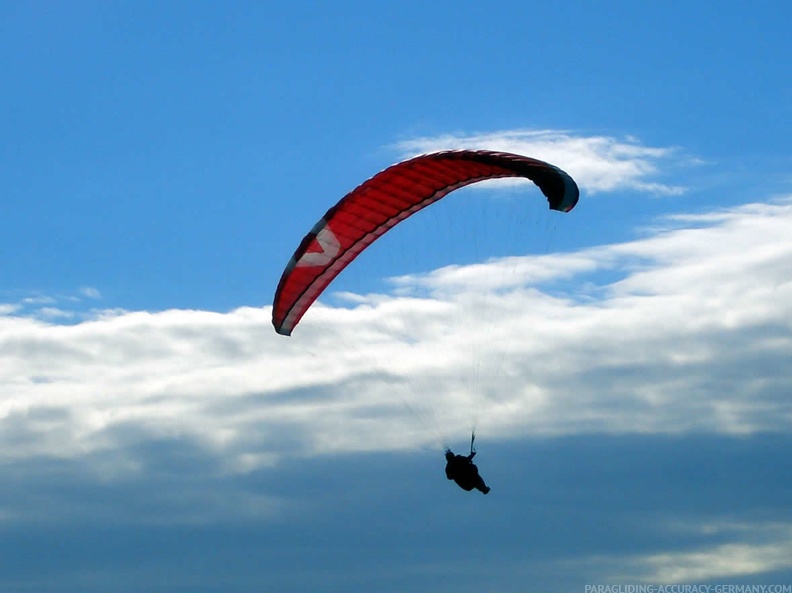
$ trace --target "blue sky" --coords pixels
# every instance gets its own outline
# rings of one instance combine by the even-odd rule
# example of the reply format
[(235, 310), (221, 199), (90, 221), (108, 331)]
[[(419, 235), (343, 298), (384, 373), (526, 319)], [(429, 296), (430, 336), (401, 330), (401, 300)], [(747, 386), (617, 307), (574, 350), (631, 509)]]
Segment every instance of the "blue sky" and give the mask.
[[(789, 486), (792, 415), (792, 239), (792, 75), (787, 65), (792, 8), (786, 3), (440, 3), (89, 2), (8, 4), (0, 8), (0, 48), (5, 85), (0, 97), (0, 252), (0, 589), (7, 591), (512, 591), (583, 592), (586, 585), (665, 584), (792, 585), (792, 497)], [(269, 322), (273, 290), (297, 242), (330, 205), (375, 172), (416, 153), (459, 147), (507, 150), (550, 161), (570, 173), (581, 187), (581, 202), (570, 214), (550, 213), (532, 185), (494, 184), (462, 190), (396, 228), (353, 263), (289, 338), (276, 335)], [(487, 497), (463, 492), (444, 479), (441, 445), (465, 448), (472, 423), (479, 430), (479, 468), (493, 489)]]

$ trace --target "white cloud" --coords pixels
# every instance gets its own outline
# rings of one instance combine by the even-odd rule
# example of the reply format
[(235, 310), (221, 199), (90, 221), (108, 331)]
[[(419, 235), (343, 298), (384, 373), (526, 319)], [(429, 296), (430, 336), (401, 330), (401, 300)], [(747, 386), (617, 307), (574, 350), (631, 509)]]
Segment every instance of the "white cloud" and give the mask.
[(784, 569), (792, 568), (792, 536), (788, 536), (785, 541), (765, 545), (727, 544), (710, 549), (691, 553), (670, 553), (653, 555), (645, 560), (651, 571), (645, 580), (655, 583), (679, 583), (700, 582), (718, 578), (725, 578), (758, 574)]
[(80, 294), (84, 297), (92, 299), (101, 299), (101, 293), (97, 288), (88, 286), (84, 286), (80, 288)]
[(91, 314), (86, 312), (83, 303), (86, 299), (96, 300), (101, 298), (101, 294), (97, 288), (84, 286), (75, 291), (47, 294), (36, 291), (18, 299), (17, 303), (0, 305), (0, 314), (8, 315), (12, 313), (45, 319), (87, 319)]
[(21, 302), (25, 305), (50, 305), (56, 303), (56, 299), (51, 296), (38, 295), (34, 296), (23, 298)]
[[(0, 450), (6, 459), (43, 455), (72, 457), (116, 449), (130, 426), (152, 438), (185, 438), (226, 456), (229, 471), (245, 471), (258, 463), (276, 463), (281, 456), (340, 451), (382, 450), (431, 445), (445, 436), (462, 436), (476, 418), (488, 439), (584, 433), (751, 433), (792, 428), (792, 285), (788, 264), (792, 259), (792, 201), (757, 204), (700, 216), (674, 218), (669, 227), (639, 240), (563, 254), (505, 259), (468, 267), (445, 268), (423, 276), (398, 278), (396, 294), (359, 296), (353, 309), (315, 305), (290, 339), (275, 335), (270, 324), (270, 308), (243, 308), (227, 313), (173, 310), (154, 313), (113, 311), (70, 326), (19, 316), (0, 318), (0, 383)], [(603, 270), (619, 278), (605, 282), (599, 275)], [(514, 278), (550, 283), (527, 285)]]
[(75, 315), (73, 312), (60, 309), (56, 307), (43, 307), (39, 309), (38, 308), (37, 313), (40, 317), (45, 318), (53, 319), (58, 318), (71, 318)]
[(6, 303), (0, 303), (0, 315), (9, 315), (13, 313), (18, 310), (19, 306), (14, 304)]
[(786, 524), (752, 525), (717, 527), (717, 531), (727, 531), (726, 537), (741, 541), (705, 546), (690, 550), (654, 553), (626, 561), (622, 573), (627, 572), (629, 576), (607, 577), (612, 582), (625, 580), (658, 584), (699, 583), (716, 580), (724, 581), (735, 578), (792, 569), (792, 526)]
[(512, 152), (529, 156), (555, 164), (569, 173), (583, 189), (590, 193), (630, 190), (662, 195), (679, 194), (686, 188), (677, 184), (669, 184), (656, 180), (660, 176), (659, 163), (673, 159), (680, 159), (675, 148), (660, 148), (644, 146), (634, 138), (619, 139), (609, 136), (582, 136), (567, 132), (551, 130), (512, 130), (492, 133), (465, 135), (445, 135), (408, 140), (397, 144), (396, 148), (406, 156), (449, 149), (476, 148)]

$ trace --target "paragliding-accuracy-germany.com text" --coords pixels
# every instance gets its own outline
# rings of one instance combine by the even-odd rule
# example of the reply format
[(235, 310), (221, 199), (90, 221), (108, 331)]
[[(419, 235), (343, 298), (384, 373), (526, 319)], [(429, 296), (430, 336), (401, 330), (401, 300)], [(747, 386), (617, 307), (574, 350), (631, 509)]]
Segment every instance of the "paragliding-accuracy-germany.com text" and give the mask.
[(720, 584), (696, 585), (690, 584), (656, 585), (647, 584), (639, 585), (624, 585), (585, 585), (584, 593), (792, 593), (792, 585), (752, 585)]

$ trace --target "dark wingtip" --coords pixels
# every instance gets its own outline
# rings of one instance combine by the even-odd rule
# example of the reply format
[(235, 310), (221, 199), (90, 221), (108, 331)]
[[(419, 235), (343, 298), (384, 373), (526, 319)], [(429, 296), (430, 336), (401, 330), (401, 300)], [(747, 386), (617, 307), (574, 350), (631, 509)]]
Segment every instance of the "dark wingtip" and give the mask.
[(580, 195), (579, 189), (574, 179), (565, 172), (556, 168), (563, 181), (563, 192), (554, 199), (549, 200), (550, 207), (551, 209), (567, 213), (571, 211), (578, 203)]
[(274, 320), (273, 319), (272, 323), (275, 330), (279, 335), (288, 336), (292, 335), (291, 334), (291, 330), (289, 329), (284, 328), (283, 323), (279, 324)]

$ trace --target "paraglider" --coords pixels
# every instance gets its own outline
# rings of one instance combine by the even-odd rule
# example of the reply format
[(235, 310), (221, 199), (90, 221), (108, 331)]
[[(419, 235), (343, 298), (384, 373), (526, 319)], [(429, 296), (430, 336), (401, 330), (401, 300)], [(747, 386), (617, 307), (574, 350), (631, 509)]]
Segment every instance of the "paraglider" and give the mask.
[[(350, 192), (327, 211), (302, 240), (286, 266), (276, 290), (272, 314), (272, 323), (277, 333), (289, 336), (313, 303), (344, 268), (379, 237), (408, 217), (441, 199), (456, 189), (482, 181), (500, 178), (525, 178), (531, 180), (547, 198), (550, 209), (565, 212), (572, 210), (578, 202), (579, 190), (574, 180), (565, 172), (549, 163), (516, 154), (481, 150), (452, 150), (418, 156), (394, 165), (380, 172)], [(473, 448), (474, 433), (469, 456), (457, 455), (446, 448), (446, 477), (467, 491), (477, 489), (486, 495), (490, 490), (471, 461), (476, 454)]]
[(516, 154), (478, 150), (453, 150), (422, 155), (394, 165), (380, 172), (353, 190), (327, 211), (303, 239), (286, 266), (276, 290), (271, 323), (279, 334), (290, 335), (310, 306), (341, 271), (380, 236), (413, 214), (439, 200), (456, 189), (489, 179), (519, 177), (532, 180), (547, 198), (550, 209), (565, 212), (572, 210), (579, 199), (579, 190), (574, 180), (565, 172), (551, 164)]
[(445, 470), (446, 476), (448, 480), (452, 480), (462, 489), (468, 491), (475, 489), (480, 491), (485, 495), (489, 493), (491, 489), (486, 484), (483, 479), (479, 474), (477, 466), (471, 461), (476, 454), (473, 445), (475, 438), (475, 432), (471, 438), (471, 449), (469, 455), (465, 456), (453, 453), (450, 449), (446, 449), (445, 456), (447, 462)]

